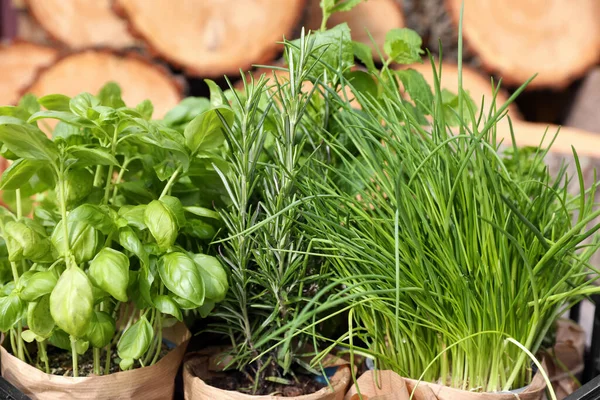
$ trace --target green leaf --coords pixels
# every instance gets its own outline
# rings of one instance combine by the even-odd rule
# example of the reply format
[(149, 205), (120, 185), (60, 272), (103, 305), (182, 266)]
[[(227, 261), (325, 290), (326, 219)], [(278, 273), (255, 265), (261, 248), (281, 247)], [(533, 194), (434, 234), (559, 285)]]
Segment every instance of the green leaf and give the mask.
[(399, 77), (406, 91), (414, 102), (419, 111), (426, 115), (431, 115), (433, 104), (433, 96), (431, 88), (421, 73), (413, 69), (407, 69), (405, 70), (400, 70), (396, 71), (397, 76)]
[(63, 350), (71, 351), (71, 344), (69, 336), (67, 333), (59, 329), (55, 329), (48, 341), (52, 345)]
[(204, 304), (197, 309), (199, 313), (202, 318), (206, 318), (215, 307), (215, 303), (212, 301), (205, 301)]
[(70, 108), (69, 106), (71, 98), (65, 95), (61, 94), (51, 94), (39, 98), (38, 101), (39, 104), (48, 110), (54, 111), (58, 111), (69, 112)]
[(203, 304), (205, 296), (204, 284), (199, 269), (191, 258), (185, 254), (180, 252), (173, 252), (162, 256), (159, 261), (158, 268), (159, 274), (164, 285), (172, 292), (176, 295), (198, 306)]
[(69, 112), (57, 111), (41, 111), (32, 115), (28, 120), (29, 123), (35, 122), (42, 119), (55, 119), (74, 126), (83, 127), (93, 127), (95, 126), (92, 122), (85, 118), (80, 117)]
[(86, 340), (81, 339), (77, 339), (75, 342), (75, 349), (78, 355), (82, 355), (86, 353), (89, 348), (89, 342)]
[(17, 221), (10, 221), (4, 225), (4, 237), (8, 251), (10, 261), (15, 261), (28, 260), (36, 262), (47, 261), (46, 257), (50, 255), (52, 249), (50, 244), (43, 235), (44, 231), (37, 231), (29, 220), (23, 220), (23, 222)]
[(203, 254), (196, 254), (192, 257), (201, 274), (205, 289), (205, 298), (215, 302), (219, 302), (223, 300), (229, 288), (227, 273), (217, 258)]
[(88, 109), (95, 107), (100, 105), (100, 100), (89, 93), (81, 93), (70, 100), (69, 106), (71, 111), (75, 114), (81, 116), (79, 117), (87, 118)]
[(148, 265), (149, 263), (148, 255), (143, 246), (139, 238), (132, 228), (128, 226), (119, 228), (119, 235), (118, 240), (122, 247), (127, 250), (134, 254), (138, 257), (142, 264)]
[(129, 267), (130, 263), (128, 257), (124, 254), (116, 250), (109, 248), (103, 248), (90, 263), (89, 274), (91, 280), (94, 285), (110, 294), (119, 301), (124, 302), (128, 302), (127, 289), (129, 282)]
[(122, 98), (122, 94), (120, 86), (115, 82), (108, 82), (101, 88), (97, 96), (98, 99), (101, 105), (108, 107), (115, 108), (120, 108), (126, 106)]
[(118, 162), (115, 157), (111, 155), (108, 151), (102, 149), (96, 148), (87, 148), (83, 146), (73, 146), (68, 149), (69, 154), (73, 157), (77, 159), (77, 164), (79, 167), (83, 167), (101, 165), (118, 165)]
[(374, 63), (373, 59), (373, 55), (371, 47), (361, 42), (353, 41), (352, 43), (354, 54), (367, 68), (369, 72), (373, 72), (377, 70)]
[(194, 237), (200, 239), (207, 240), (214, 239), (216, 232), (215, 228), (211, 225), (203, 221), (199, 220), (189, 220), (185, 228), (185, 232)]
[[(75, 257), (76, 262), (79, 264), (90, 260), (95, 256), (97, 248), (100, 242), (100, 238), (98, 233), (91, 225), (86, 222), (80, 221), (68, 221), (69, 241), (69, 245), (71, 252)], [(64, 221), (61, 220), (56, 226), (52, 234), (51, 239), (52, 243), (60, 255), (67, 256), (69, 252), (67, 251), (68, 247), (64, 237), (64, 230), (63, 225)]]
[(211, 105), (209, 100), (203, 97), (189, 97), (184, 99), (174, 108), (167, 113), (164, 118), (163, 121), (166, 125), (172, 127), (179, 126), (190, 121), (201, 113), (209, 109)]
[(151, 324), (148, 321), (145, 316), (143, 316), (125, 331), (119, 341), (117, 347), (119, 357), (123, 359), (133, 359), (133, 360), (141, 358), (148, 349), (153, 337), (153, 332)]
[(35, 301), (40, 297), (51, 293), (57, 283), (58, 279), (53, 271), (41, 271), (33, 274), (22, 287), (19, 293), (20, 298), (25, 301)]
[(76, 205), (88, 196), (92, 192), (93, 186), (93, 176), (91, 172), (86, 169), (70, 169), (65, 176), (65, 194), (67, 206), (69, 209)]
[(87, 331), (92, 317), (94, 302), (92, 286), (87, 276), (82, 270), (75, 266), (72, 266), (64, 271), (60, 277), (50, 296), (50, 311), (53, 318), (58, 327), (74, 337), (79, 338), (83, 337)]
[(44, 161), (50, 161), (52, 164), (57, 159), (59, 154), (56, 146), (43, 132), (33, 125), (27, 124), (17, 118), (0, 116), (0, 141), (11, 151), (18, 156), (23, 158)]
[(103, 207), (86, 203), (72, 210), (67, 217), (68, 223), (82, 222), (90, 225), (107, 236), (109, 234), (117, 228), (113, 220)]
[(391, 30), (387, 33), (384, 45), (384, 52), (394, 61), (401, 64), (409, 64), (421, 61), (421, 55), (423, 52), (422, 48), (421, 50), (422, 40), (420, 36), (413, 30), (406, 28), (397, 28)]
[(81, 137), (80, 127), (61, 121), (57, 124), (52, 133), (53, 139), (61, 138), (67, 141), (73, 136), (77, 137)]
[(29, 330), (22, 331), (21, 336), (21, 337), (24, 341), (28, 343), (33, 343), (31, 342), (36, 341), (40, 342), (46, 339), (46, 338), (36, 335), (33, 331)]
[(344, 12), (349, 11), (359, 4), (365, 0), (343, 0), (339, 2), (333, 7), (330, 10), (331, 13), (340, 12)]
[(144, 119), (149, 120), (152, 118), (152, 115), (154, 111), (154, 107), (151, 101), (147, 99), (140, 103), (136, 106), (136, 110), (141, 114)]
[(231, 127), (234, 119), (234, 114), (231, 109), (224, 107), (218, 107), (206, 111), (194, 118), (186, 127), (184, 131), (187, 146), (193, 155), (201, 151), (212, 150), (218, 148), (225, 140), (223, 132), (224, 128), (221, 118)]
[[(354, 64), (354, 50), (351, 37), (350, 29), (345, 22), (333, 28), (323, 32), (316, 32), (312, 35), (313, 47), (316, 50), (315, 55), (319, 57), (322, 62), (337, 70), (344, 70), (350, 67)], [(310, 76), (316, 78), (322, 75), (326, 67), (319, 62), (317, 62), (310, 72)], [(300, 38), (291, 43), (300, 47)], [(293, 57), (298, 58), (298, 50), (293, 50)], [(286, 58), (290, 55), (286, 53)]]
[(163, 203), (169, 211), (175, 218), (178, 228), (184, 227), (186, 220), (184, 213), (184, 209), (181, 202), (178, 198), (172, 196), (166, 195), (160, 198), (159, 201)]
[(210, 209), (202, 207), (189, 206), (184, 208), (185, 211), (198, 216), (220, 220), (221, 219), (219, 213)]
[(50, 314), (50, 295), (44, 295), (35, 302), (29, 302), (27, 314), (27, 324), (30, 330), (34, 332), (37, 336), (46, 338), (50, 337), (55, 326), (55, 323)]
[(208, 85), (210, 93), (210, 102), (212, 107), (228, 106), (229, 104), (223, 92), (219, 86), (213, 81), (209, 79), (205, 79), (204, 82)]
[(30, 115), (40, 110), (40, 106), (36, 97), (36, 96), (30, 93), (27, 93), (20, 99), (18, 104), (18, 108)]
[(120, 208), (118, 212), (119, 216), (127, 220), (128, 224), (140, 230), (146, 229), (146, 226), (144, 222), (144, 216), (146, 205), (142, 205), (132, 206), (127, 205)]
[(14, 190), (18, 189), (29, 181), (29, 180), (44, 163), (40, 161), (24, 159), (19, 159), (11, 164), (3, 173), (0, 179), (0, 190)]
[(160, 295), (154, 298), (154, 302), (155, 308), (161, 312), (161, 313), (171, 315), (181, 322), (183, 318), (182, 314), (176, 302), (166, 295)]
[(345, 74), (345, 75), (349, 82), (352, 86), (353, 90), (361, 94), (370, 100), (378, 97), (378, 92), (377, 85), (373, 78), (369, 73), (362, 71), (352, 71)]
[(15, 294), (11, 294), (4, 297), (0, 297), (0, 332), (6, 333), (7, 332), (14, 327), (21, 317), (23, 310), (23, 304), (20, 298)]
[(177, 238), (178, 232), (177, 223), (175, 218), (164, 204), (160, 201), (154, 200), (147, 205), (144, 212), (144, 222), (153, 236), (161, 250), (165, 250), (172, 246)]
[(108, 345), (114, 337), (116, 329), (116, 322), (108, 313), (101, 311), (94, 311), (90, 322), (89, 329), (86, 335), (86, 338), (93, 347), (98, 348), (102, 348)]

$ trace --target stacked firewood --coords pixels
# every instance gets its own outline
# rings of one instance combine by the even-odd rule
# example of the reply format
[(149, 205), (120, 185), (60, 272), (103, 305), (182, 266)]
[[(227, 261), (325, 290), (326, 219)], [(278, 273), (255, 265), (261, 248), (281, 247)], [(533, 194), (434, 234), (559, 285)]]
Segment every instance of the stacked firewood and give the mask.
[[(299, 36), (300, 28), (319, 29), (321, 24), (320, 0), (187, 0), (174, 3), (170, 0), (14, 0), (2, 2), (1, 18), (4, 41), (0, 49), (0, 103), (15, 103), (24, 92), (42, 95), (58, 91), (69, 94), (85, 91), (95, 92), (107, 81), (117, 81), (122, 87), (125, 100), (133, 104), (149, 97), (154, 102), (158, 118), (187, 94), (195, 95), (201, 78), (238, 77), (239, 71), (251, 69), (253, 65), (273, 63), (281, 55), (281, 39)], [(600, 55), (600, 4), (595, 0), (550, 1), (526, 0), (465, 0), (463, 24), (465, 71), (463, 84), (466, 89), (490, 100), (492, 87), (491, 76), (510, 92), (536, 74), (521, 101), (510, 110), (518, 141), (527, 145), (539, 144), (548, 123), (567, 123), (556, 144), (559, 153), (569, 154), (574, 144), (583, 155), (600, 156), (600, 145), (592, 132), (600, 131), (600, 113), (594, 112), (600, 84), (600, 71), (595, 66)], [(329, 21), (330, 26), (347, 21), (355, 39), (371, 45), (376, 61), (389, 29), (408, 26), (423, 35), (425, 45), (437, 56), (437, 43), (442, 42), (446, 63), (444, 82), (456, 89), (457, 28), (463, 0), (366, 0), (351, 11), (337, 13)], [(431, 75), (429, 62), (416, 67)], [(509, 126), (500, 135), (510, 140)], [(554, 133), (558, 127), (552, 124), (548, 132)]]

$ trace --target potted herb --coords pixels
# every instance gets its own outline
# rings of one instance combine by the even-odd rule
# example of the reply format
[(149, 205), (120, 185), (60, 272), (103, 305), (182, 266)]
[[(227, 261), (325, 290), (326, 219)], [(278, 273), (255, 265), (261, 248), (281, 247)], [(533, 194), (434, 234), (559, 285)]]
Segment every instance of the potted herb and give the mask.
[[(0, 180), (0, 189), (15, 191), (15, 212), (1, 207), (0, 233), (4, 272), (0, 309), (0, 329), (6, 336), (2, 354), (2, 375), (33, 398), (51, 398), (57, 393), (72, 398), (89, 397), (91, 392), (97, 398), (172, 397), (175, 376), (189, 338), (188, 330), (169, 327), (182, 320), (185, 310), (210, 309), (212, 304), (221, 300), (227, 290), (226, 274), (218, 259), (206, 254), (209, 240), (214, 238), (217, 213), (199, 205), (203, 188), (194, 186), (190, 178), (204, 169), (205, 159), (218, 155), (218, 144), (208, 140), (210, 129), (179, 131), (151, 118), (153, 105), (146, 100), (134, 108), (125, 107), (116, 84), (107, 84), (96, 97), (86, 93), (70, 98), (63, 95), (49, 95), (29, 103), (30, 107), (3, 107), (0, 119), (0, 139), (3, 155), (13, 161)], [(36, 194), (32, 217), (23, 214), (23, 198)], [(169, 330), (178, 334), (170, 338), (176, 348), (172, 350), (163, 338)], [(52, 129), (44, 122), (48, 119), (61, 121)], [(71, 366), (55, 365), (58, 360), (69, 360)], [(207, 185), (206, 191), (220, 191)], [(41, 129), (51, 133), (51, 140)]]
[[(289, 343), (294, 336), (289, 331), (310, 329), (305, 324), (340, 303), (350, 314), (350, 330), (335, 343), (346, 343), (352, 358), (361, 355), (374, 360), (374, 369), (382, 371), (389, 395), (403, 385), (406, 397), (447, 399), (514, 398), (517, 390), (519, 398), (540, 399), (548, 379), (540, 363), (534, 357), (547, 333), (564, 310), (596, 290), (588, 279), (589, 261), (599, 245), (596, 226), (587, 227), (599, 214), (592, 201), (598, 183), (584, 189), (577, 154), (573, 152), (581, 192), (574, 197), (568, 193), (566, 167), (552, 177), (544, 163), (547, 146), (520, 149), (514, 140), (503, 151), (496, 142), (495, 128), (508, 105), (497, 108), (492, 98), (489, 112), (479, 111), (460, 86), (458, 96), (440, 88), (437, 68), (433, 92), (417, 71), (391, 71), (386, 68), (391, 62), (415, 62), (422, 42), (415, 34), (405, 30), (390, 32), (385, 48), (388, 58), (381, 71), (371, 68), (372, 90), (366, 90), (340, 76), (340, 82), (355, 94), (362, 109), (351, 108), (344, 97), (330, 93), (339, 111), (334, 117), (337, 128), (319, 132), (319, 139), (342, 164), (313, 163), (299, 187), (304, 195), (319, 193), (303, 209), (306, 230), (316, 238), (312, 251), (328, 257), (332, 280), (289, 325), (273, 333)], [(379, 375), (375, 370), (366, 377), (370, 387)], [(347, 397), (358, 398), (361, 386), (356, 386)], [(409, 92), (409, 100), (399, 94), (400, 83)], [(532, 364), (540, 373), (533, 378)]]
[[(312, 255), (313, 237), (305, 230), (302, 214), (303, 196), (297, 185), (305, 179), (310, 159), (327, 160), (328, 150), (320, 147), (317, 132), (327, 127), (333, 108), (329, 108), (329, 91), (339, 90), (339, 79), (333, 74), (328, 77), (324, 63), (340, 73), (350, 73), (354, 63), (354, 51), (345, 47), (340, 55), (339, 43), (352, 46), (349, 28), (345, 24), (331, 30), (301, 36), (299, 40), (284, 43), (288, 68), (272, 68), (284, 74), (276, 74), (271, 81), (264, 76), (248, 81), (244, 78), (244, 90), (222, 92), (213, 85), (211, 95), (214, 111), (206, 111), (203, 117), (224, 122), (224, 135), (228, 148), (226, 169), (215, 166), (229, 195), (230, 205), (218, 209), (226, 227), (226, 238), (218, 243), (220, 257), (231, 269), (229, 294), (213, 314), (215, 322), (208, 329), (228, 339), (231, 345), (225, 348), (211, 348), (187, 358), (184, 365), (184, 385), (187, 398), (270, 398), (276, 396), (313, 399), (341, 399), (349, 381), (349, 368), (331, 365), (339, 362), (334, 352), (315, 363), (308, 363), (332, 328), (326, 326), (297, 335), (289, 346), (282, 346), (280, 329), (296, 319), (298, 313), (328, 281), (328, 273), (323, 258)], [(329, 8), (342, 7), (340, 2), (325, 2)]]

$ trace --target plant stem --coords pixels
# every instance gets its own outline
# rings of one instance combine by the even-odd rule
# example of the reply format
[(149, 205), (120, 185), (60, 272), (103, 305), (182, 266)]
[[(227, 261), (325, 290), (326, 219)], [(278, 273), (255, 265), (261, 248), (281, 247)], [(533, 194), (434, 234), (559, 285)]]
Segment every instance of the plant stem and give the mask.
[(115, 203), (118, 192), (118, 185), (120, 181), (121, 181), (123, 176), (126, 171), (128, 164), (132, 160), (126, 157), (120, 170), (113, 189), (112, 200), (113, 203)]
[(103, 168), (103, 166), (102, 165), (98, 165), (96, 168), (93, 185), (95, 187), (100, 187), (101, 183), (101, 179)]
[(111, 348), (112, 344), (110, 342), (106, 347), (106, 356), (104, 374), (106, 375), (110, 374), (111, 360), (111, 353), (112, 349)]
[(169, 193), (170, 190), (173, 185), (176, 181), (182, 169), (182, 166), (179, 166), (175, 171), (168, 181), (161, 194), (159, 198), (161, 198)]
[(102, 349), (94, 347), (93, 350), (93, 368), (94, 374), (98, 375), (102, 375), (101, 369), (100, 366), (100, 350)]
[(79, 376), (78, 367), (78, 354), (76, 348), (76, 340), (77, 339), (72, 336), (70, 336), (71, 345), (72, 361), (73, 373), (73, 377), (77, 377)]
[[(110, 189), (114, 167), (113, 165), (110, 165), (108, 171), (107, 177), (107, 181), (105, 185), (104, 202), (106, 204), (108, 204), (108, 202), (110, 194)], [(113, 139), (111, 143), (111, 156), (115, 156), (116, 151), (118, 131), (117, 126), (115, 126), (113, 137)]]
[(156, 352), (153, 359), (152, 360), (151, 365), (155, 364), (157, 362), (161, 352), (162, 344), (162, 317), (160, 312), (157, 312), (157, 319), (156, 317), (157, 322), (155, 326), (155, 330), (158, 334), (157, 341), (157, 347)]
[(38, 342), (38, 350), (40, 359), (42, 360), (44, 364), (45, 371), (48, 375), (50, 373), (49, 362), (46, 350), (46, 342), (45, 340), (41, 342)]

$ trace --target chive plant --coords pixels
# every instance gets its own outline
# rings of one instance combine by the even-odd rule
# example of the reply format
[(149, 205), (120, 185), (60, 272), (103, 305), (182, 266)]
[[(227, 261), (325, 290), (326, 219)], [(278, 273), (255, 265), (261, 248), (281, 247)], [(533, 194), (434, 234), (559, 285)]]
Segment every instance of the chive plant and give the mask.
[[(493, 97), (487, 113), (483, 102), (479, 112), (458, 81), (458, 96), (440, 88), (441, 69), (434, 68), (434, 92), (415, 70), (390, 71), (391, 61), (404, 62), (419, 55), (420, 40), (407, 30), (391, 31), (384, 48), (389, 58), (378, 71), (363, 52), (356, 52), (369, 68), (369, 78), (344, 75), (325, 66), (326, 71), (338, 77), (341, 90), (336, 92), (321, 85), (331, 101), (331, 122), (317, 131), (316, 141), (331, 152), (330, 160), (310, 159), (310, 168), (297, 187), (307, 198), (302, 210), (303, 227), (312, 238), (311, 254), (324, 256), (331, 279), (290, 324), (272, 334), (285, 349), (300, 332), (329, 340), (316, 332), (315, 327), (344, 312), (348, 312), (349, 330), (321, 353), (325, 354), (336, 345), (348, 346), (352, 356), (360, 354), (374, 358), (376, 368), (391, 369), (404, 376), (434, 382), (466, 390), (485, 391), (509, 390), (529, 384), (532, 372), (527, 354), (521, 347), (535, 353), (560, 314), (597, 288), (591, 286), (589, 259), (600, 246), (596, 233), (600, 225), (590, 225), (600, 214), (593, 201), (598, 183), (585, 190), (577, 153), (573, 151), (580, 191), (576, 196), (569, 195), (567, 186), (572, 179), (564, 166), (552, 176), (543, 161), (551, 146), (541, 143), (539, 147), (520, 149), (514, 139), (503, 152), (495, 137), (497, 122), (505, 116), (506, 105), (497, 108)], [(360, 110), (349, 103), (348, 92), (360, 103)], [(399, 93), (402, 86), (409, 97)]]

